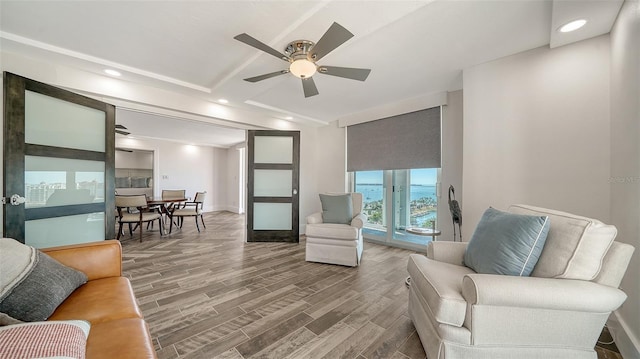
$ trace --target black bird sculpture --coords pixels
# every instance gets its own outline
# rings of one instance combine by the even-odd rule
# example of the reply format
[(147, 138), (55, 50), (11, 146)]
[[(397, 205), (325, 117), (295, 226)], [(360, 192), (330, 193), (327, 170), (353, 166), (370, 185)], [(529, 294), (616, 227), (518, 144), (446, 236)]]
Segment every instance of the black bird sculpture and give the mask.
[(460, 241), (462, 243), (461, 223), (462, 225), (462, 215), (460, 207), (458, 202), (455, 198), (455, 190), (453, 186), (454, 185), (450, 185), (448, 193), (448, 203), (452, 218), (454, 235), (454, 243), (456, 240), (456, 230), (455, 226), (458, 225), (458, 229)]

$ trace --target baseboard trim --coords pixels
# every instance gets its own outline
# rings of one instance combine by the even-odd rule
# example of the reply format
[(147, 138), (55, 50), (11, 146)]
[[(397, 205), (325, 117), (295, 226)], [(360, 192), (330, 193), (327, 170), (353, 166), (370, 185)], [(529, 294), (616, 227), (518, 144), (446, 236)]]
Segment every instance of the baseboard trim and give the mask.
[(242, 214), (243, 212), (241, 208), (236, 206), (225, 206), (222, 210), (223, 210), (237, 214)]
[(234, 208), (229, 206), (213, 205), (215, 206), (210, 206), (209, 208), (211, 212), (226, 211), (237, 213), (231, 208)]
[(640, 340), (636, 337), (633, 334), (625, 320), (619, 315), (618, 311), (615, 311), (608, 321), (607, 325), (612, 336), (623, 358), (628, 359), (640, 359)]

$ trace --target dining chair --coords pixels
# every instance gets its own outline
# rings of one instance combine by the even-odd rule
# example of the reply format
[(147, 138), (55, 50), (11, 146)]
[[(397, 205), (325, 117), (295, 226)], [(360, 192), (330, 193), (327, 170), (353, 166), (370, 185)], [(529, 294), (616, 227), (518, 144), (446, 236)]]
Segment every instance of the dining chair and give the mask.
[(199, 217), (204, 228), (206, 228), (203, 218), (203, 205), (205, 198), (206, 192), (197, 192), (195, 196), (193, 201), (188, 201), (184, 203), (183, 207), (178, 208), (174, 207), (170, 213), (170, 219), (171, 223), (169, 232), (171, 232), (174, 221), (174, 217), (177, 217), (178, 221), (177, 225), (181, 228), (183, 223), (184, 217), (195, 217), (195, 222), (198, 232), (200, 232), (198, 221)]
[[(151, 212), (147, 211), (147, 201), (145, 195), (115, 195), (115, 201), (118, 214), (118, 219), (119, 227), (117, 237), (118, 241), (123, 233), (122, 228), (125, 223), (129, 225), (129, 231), (131, 236), (133, 236), (133, 231), (138, 228), (140, 229), (140, 242), (142, 242), (142, 224), (145, 222), (150, 223), (156, 220), (159, 220), (160, 235), (162, 235), (162, 230), (163, 226), (162, 217), (159, 210)], [(136, 208), (136, 212), (132, 213), (130, 208)], [(135, 228), (132, 227), (133, 224), (137, 224)]]
[[(164, 200), (175, 199), (186, 199), (186, 190), (162, 190), (161, 198)], [(179, 202), (172, 202), (169, 204), (165, 204), (163, 208), (161, 209), (163, 214), (169, 216), (171, 211), (184, 205), (184, 200)]]
[(186, 190), (162, 190), (162, 199), (182, 199), (186, 198)]

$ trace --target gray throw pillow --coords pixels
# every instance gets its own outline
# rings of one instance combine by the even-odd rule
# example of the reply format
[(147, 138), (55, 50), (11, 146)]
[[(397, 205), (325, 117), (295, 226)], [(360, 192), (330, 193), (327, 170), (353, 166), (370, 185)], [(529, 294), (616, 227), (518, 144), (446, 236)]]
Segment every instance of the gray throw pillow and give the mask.
[(65, 299), (77, 288), (87, 282), (87, 276), (83, 273), (58, 262), (46, 254), (36, 250), (36, 264), (32, 270), (0, 303), (0, 311), (16, 319), (29, 322), (46, 320)]
[(464, 256), (464, 264), (478, 273), (511, 275), (518, 276), (529, 276), (537, 262), (544, 246), (549, 229), (549, 220), (547, 216), (535, 216), (515, 214), (500, 211), (490, 207), (485, 211), (470, 240)]
[(131, 187), (131, 181), (130, 177), (116, 177), (115, 180), (115, 187), (118, 188), (127, 188)]
[(147, 185), (148, 179), (145, 177), (132, 177), (131, 180), (131, 187), (134, 188), (145, 188), (149, 187)]
[(351, 194), (337, 195), (333, 195), (319, 194), (322, 205), (322, 215), (324, 224), (325, 223), (350, 224), (353, 218), (353, 206)]

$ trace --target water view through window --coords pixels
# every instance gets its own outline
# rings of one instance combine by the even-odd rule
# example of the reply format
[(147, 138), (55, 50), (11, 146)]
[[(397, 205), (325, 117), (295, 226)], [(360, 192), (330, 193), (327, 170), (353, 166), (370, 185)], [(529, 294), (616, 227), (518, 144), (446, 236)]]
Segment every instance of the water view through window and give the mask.
[[(437, 212), (437, 197), (436, 193), (437, 177), (437, 168), (427, 169), (395, 170), (391, 171), (361, 171), (355, 173), (355, 191), (363, 194), (364, 204), (364, 212), (368, 217), (368, 222), (365, 233), (381, 236), (386, 236), (391, 222), (392, 239), (424, 244), (429, 238), (413, 236), (408, 236), (404, 229), (411, 227), (417, 227), (430, 228), (435, 227)], [(391, 206), (386, 205), (391, 199)]]

